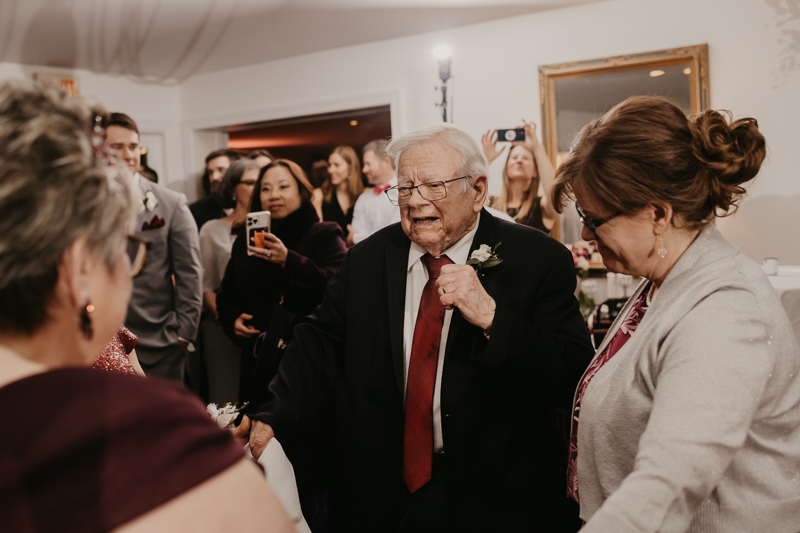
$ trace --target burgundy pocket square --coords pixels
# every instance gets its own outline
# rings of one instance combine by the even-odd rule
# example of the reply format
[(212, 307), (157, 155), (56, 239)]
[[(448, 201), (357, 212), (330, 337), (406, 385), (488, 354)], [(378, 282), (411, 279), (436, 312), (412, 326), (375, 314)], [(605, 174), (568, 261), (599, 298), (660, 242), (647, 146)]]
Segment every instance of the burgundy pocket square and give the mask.
[(154, 230), (165, 226), (165, 220), (157, 215), (154, 215), (150, 222), (145, 221), (142, 226), (141, 231)]

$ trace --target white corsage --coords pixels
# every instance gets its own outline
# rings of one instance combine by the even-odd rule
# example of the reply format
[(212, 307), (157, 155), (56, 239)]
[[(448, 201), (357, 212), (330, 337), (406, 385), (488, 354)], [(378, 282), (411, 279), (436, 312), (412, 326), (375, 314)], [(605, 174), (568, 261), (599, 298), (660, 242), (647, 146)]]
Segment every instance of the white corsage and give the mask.
[(220, 408), (216, 404), (212, 403), (208, 404), (207, 408), (207, 412), (222, 430), (232, 427), (232, 424), (238, 415), (239, 411), (247, 405), (246, 401), (241, 407), (237, 407), (229, 403)]
[(471, 266), (475, 269), (476, 273), (480, 273), (482, 269), (496, 266), (504, 261), (498, 257), (496, 251), (502, 242), (498, 242), (492, 247), (485, 244), (480, 245), (479, 249), (473, 251), (466, 264)]
[(147, 191), (144, 195), (141, 200), (142, 204), (139, 211), (141, 213), (145, 211), (152, 211), (158, 206), (158, 201), (152, 191)]

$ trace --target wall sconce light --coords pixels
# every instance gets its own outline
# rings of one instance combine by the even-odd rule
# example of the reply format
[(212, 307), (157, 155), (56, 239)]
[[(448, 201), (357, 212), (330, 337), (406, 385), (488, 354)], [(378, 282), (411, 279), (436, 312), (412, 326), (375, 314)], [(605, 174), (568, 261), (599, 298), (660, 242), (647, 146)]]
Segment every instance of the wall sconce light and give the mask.
[[(452, 52), (451, 47), (445, 44), (441, 44), (434, 48), (433, 54), (437, 61), (439, 66), (439, 75), (442, 85), (436, 88), (441, 90), (442, 98), (440, 103), (434, 104), (441, 108), (443, 121), (448, 122), (447, 112), (448, 108), (447, 95), (447, 82), (451, 76), (451, 58)], [(452, 119), (452, 113), (450, 118)]]

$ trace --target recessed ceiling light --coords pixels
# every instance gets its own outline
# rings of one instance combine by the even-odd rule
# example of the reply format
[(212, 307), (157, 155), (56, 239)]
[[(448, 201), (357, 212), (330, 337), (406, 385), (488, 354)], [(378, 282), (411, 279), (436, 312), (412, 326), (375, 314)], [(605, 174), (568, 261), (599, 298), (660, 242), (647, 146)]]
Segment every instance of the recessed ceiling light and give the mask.
[(358, 121), (356, 120), (352, 120), (348, 123), (352, 126), (356, 126), (358, 125)]
[(691, 69), (690, 67), (686, 67), (683, 71), (683, 73), (687, 75), (691, 74)]
[(665, 71), (661, 70), (654, 70), (649, 73), (650, 77), (657, 77), (665, 74)]

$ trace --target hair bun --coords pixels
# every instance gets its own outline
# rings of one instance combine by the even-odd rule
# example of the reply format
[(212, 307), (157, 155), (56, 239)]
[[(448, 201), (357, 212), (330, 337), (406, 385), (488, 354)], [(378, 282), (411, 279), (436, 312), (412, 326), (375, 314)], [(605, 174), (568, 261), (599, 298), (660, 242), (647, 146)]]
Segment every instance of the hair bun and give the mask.
[(742, 185), (756, 176), (766, 155), (766, 144), (763, 135), (759, 132), (757, 121), (753, 118), (744, 118), (729, 122), (724, 115), (717, 111), (710, 110), (689, 117), (689, 125), (693, 136), (692, 145), (693, 152), (706, 171), (697, 178), (709, 180), (709, 202), (717, 208), (727, 212), (737, 204), (746, 191)]

